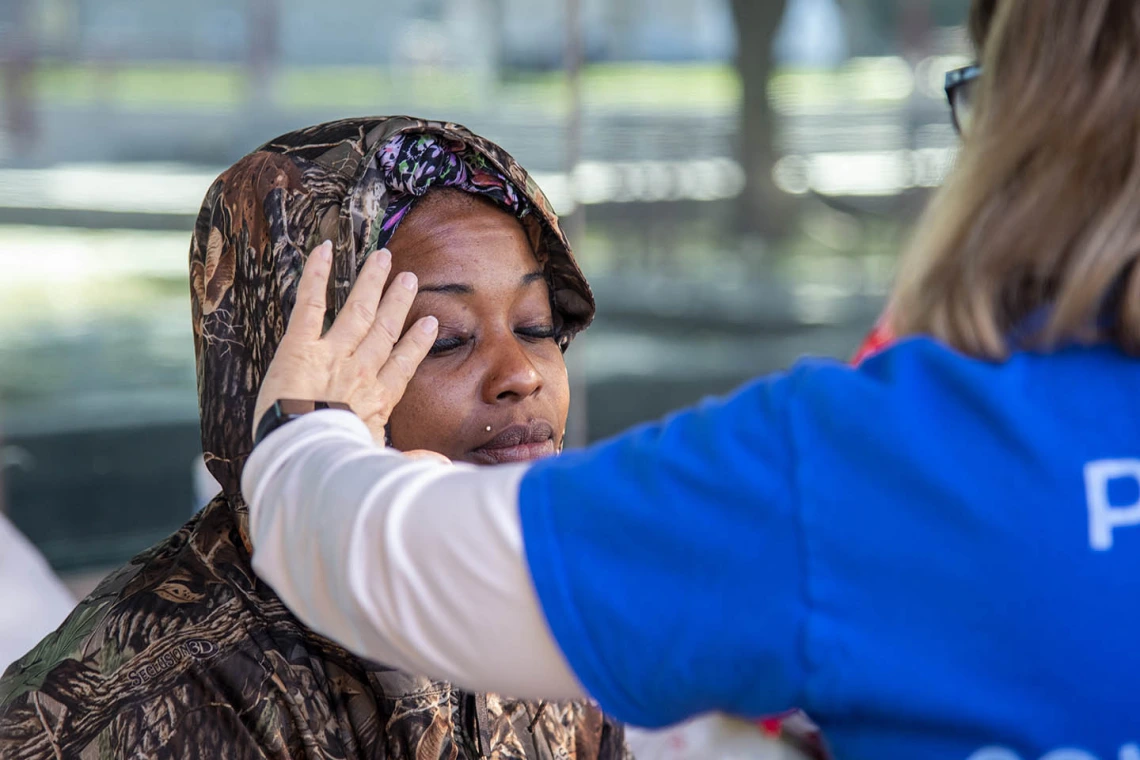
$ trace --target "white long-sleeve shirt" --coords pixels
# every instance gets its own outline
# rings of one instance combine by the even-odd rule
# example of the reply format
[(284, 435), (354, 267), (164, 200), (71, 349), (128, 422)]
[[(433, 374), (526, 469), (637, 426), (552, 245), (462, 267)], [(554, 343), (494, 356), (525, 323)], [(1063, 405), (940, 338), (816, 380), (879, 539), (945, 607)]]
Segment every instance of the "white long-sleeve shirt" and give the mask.
[(547, 628), (524, 561), (515, 494), (526, 466), (482, 468), (411, 459), (376, 445), (362, 421), (348, 411), (324, 410), (305, 415), (271, 434), (251, 455), (243, 473), (243, 491), (249, 505), (254, 568), (303, 622), (357, 654), (405, 670), (447, 680), (472, 689), (529, 698), (570, 699), (584, 696)]
[[(582, 696), (543, 620), (522, 557), (520, 526), (513, 505), (522, 466), (483, 469), (477, 483), (467, 465), (444, 466), (428, 460), (412, 460), (375, 445), (363, 423), (346, 411), (313, 412), (275, 432), (257, 448), (247, 464), (242, 482), (250, 504), (255, 570), (268, 581), (302, 621), (361, 655), (413, 672), (421, 672), (479, 689), (542, 698), (574, 698)], [(706, 716), (665, 731), (626, 730), (630, 747), (638, 756), (684, 760), (700, 757), (790, 758), (799, 756), (765, 738), (754, 726), (719, 716)], [(447, 584), (431, 583), (441, 564), (450, 565)], [(413, 637), (392, 621), (415, 621)], [(371, 543), (380, 534), (386, 538), (383, 547)]]

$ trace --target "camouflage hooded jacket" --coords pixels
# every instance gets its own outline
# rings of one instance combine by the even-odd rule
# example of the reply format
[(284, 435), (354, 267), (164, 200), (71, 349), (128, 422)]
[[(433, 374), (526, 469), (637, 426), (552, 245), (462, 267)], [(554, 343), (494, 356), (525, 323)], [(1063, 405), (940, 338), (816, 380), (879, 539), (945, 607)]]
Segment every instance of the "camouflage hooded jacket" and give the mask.
[[(503, 150), (458, 126), (399, 117), (340, 121), (299, 131), (271, 141), (224, 173), (209, 190), (196, 224), (190, 256), (192, 300), (203, 442), (207, 464), (224, 489), (195, 519), (103, 582), (54, 633), (8, 670), (0, 684), (0, 759), (9, 760), (72, 758), (392, 758), (422, 760), (476, 758), (608, 759), (626, 757), (622, 728), (587, 703), (541, 704), (462, 692), (448, 684), (405, 674), (360, 659), (304, 627), (251, 571), (246, 509), (240, 493), (240, 472), (249, 450), (252, 410), (262, 374), (284, 330), (305, 253), (324, 238), (336, 243), (331, 308), (342, 305), (365, 254), (392, 232), (391, 217), (417, 188), (401, 185), (381, 165), (379, 154), (401, 137), (416, 136), (415, 146), (438, 145), (465, 162), (451, 167), (471, 184), (515, 193), (510, 206), (520, 219), (548, 276), (557, 323), (567, 339), (590, 322), (594, 302), (548, 203), (526, 173)], [(429, 171), (399, 155), (385, 164), (407, 180)]]

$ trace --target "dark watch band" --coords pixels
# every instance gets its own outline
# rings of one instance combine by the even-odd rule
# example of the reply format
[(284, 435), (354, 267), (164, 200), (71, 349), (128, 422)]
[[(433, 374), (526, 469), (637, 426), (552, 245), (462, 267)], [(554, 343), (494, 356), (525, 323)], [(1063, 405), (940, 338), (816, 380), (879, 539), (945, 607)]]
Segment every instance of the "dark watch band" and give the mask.
[(338, 409), (352, 412), (348, 404), (337, 402), (290, 399), (278, 399), (265, 413), (258, 422), (254, 439), (255, 447), (272, 432), (283, 425), (307, 413), (322, 409)]

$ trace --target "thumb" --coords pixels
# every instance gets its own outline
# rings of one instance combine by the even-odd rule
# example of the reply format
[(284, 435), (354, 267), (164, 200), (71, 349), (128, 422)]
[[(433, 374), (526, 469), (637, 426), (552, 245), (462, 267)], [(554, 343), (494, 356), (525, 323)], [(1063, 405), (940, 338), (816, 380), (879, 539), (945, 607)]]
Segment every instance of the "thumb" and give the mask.
[(434, 460), (440, 463), (448, 465), (454, 464), (451, 459), (437, 452), (421, 449), (402, 452), (408, 458), (419, 460)]

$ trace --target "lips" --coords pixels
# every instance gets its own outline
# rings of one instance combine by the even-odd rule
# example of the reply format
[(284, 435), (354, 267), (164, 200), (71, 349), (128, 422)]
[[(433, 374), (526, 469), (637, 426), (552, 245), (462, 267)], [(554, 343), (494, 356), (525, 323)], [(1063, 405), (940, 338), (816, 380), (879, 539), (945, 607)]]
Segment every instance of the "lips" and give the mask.
[(532, 420), (526, 425), (519, 424), (508, 427), (480, 446), (471, 451), (471, 461), (480, 464), (498, 464), (529, 461), (553, 455), (555, 451), (553, 426), (543, 420)]

